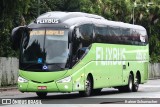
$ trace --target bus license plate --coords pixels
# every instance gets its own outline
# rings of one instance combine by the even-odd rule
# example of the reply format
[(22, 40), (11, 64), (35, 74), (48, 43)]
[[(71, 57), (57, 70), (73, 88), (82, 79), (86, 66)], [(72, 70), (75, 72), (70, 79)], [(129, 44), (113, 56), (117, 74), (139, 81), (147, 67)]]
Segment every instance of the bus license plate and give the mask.
[(48, 88), (45, 86), (38, 86), (38, 89), (41, 90), (46, 90)]

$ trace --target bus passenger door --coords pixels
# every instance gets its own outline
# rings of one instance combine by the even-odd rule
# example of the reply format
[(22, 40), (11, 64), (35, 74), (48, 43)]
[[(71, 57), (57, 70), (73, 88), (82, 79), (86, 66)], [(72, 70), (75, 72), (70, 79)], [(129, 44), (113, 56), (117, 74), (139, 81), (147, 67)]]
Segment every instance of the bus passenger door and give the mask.
[(127, 62), (123, 64), (122, 67), (122, 81), (121, 85), (126, 85), (128, 82), (129, 73), (130, 69), (129, 71), (129, 64), (131, 63)]

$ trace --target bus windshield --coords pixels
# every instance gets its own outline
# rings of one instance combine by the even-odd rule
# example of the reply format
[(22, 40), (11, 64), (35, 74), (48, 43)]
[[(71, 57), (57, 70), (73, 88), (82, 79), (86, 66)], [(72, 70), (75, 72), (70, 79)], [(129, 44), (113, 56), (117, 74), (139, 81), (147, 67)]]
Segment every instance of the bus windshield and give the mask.
[(50, 28), (46, 29), (31, 29), (29, 33), (29, 36), (24, 36), (22, 40), (21, 57), (22, 64), (23, 63), (31, 63), (44, 64), (42, 63), (49, 64), (64, 64), (67, 62), (68, 56), (68, 51), (69, 53), (68, 46), (68, 30), (66, 29), (53, 29)]

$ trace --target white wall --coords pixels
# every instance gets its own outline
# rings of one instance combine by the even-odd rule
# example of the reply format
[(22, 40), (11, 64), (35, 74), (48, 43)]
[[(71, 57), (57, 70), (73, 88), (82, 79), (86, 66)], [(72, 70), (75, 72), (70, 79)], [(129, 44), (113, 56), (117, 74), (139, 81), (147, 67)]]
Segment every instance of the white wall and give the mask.
[(18, 60), (17, 58), (12, 58), (0, 57), (0, 86), (5, 85), (9, 85), (16, 84), (17, 83), (18, 73), (18, 63), (19, 65)]
[(160, 79), (160, 63), (153, 63), (155, 64), (150, 64), (149, 67), (150, 71), (149, 69), (149, 78), (152, 79)]

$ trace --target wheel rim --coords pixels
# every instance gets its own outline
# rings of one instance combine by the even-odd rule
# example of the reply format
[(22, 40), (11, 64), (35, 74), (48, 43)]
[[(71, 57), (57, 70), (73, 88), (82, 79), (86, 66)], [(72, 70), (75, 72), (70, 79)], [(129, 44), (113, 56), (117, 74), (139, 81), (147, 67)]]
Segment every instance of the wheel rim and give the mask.
[(138, 89), (139, 85), (139, 80), (137, 76), (136, 75), (134, 86), (135, 84), (135, 88)]
[(132, 78), (133, 77), (130, 77), (129, 84), (129, 89), (132, 90), (133, 85)]

